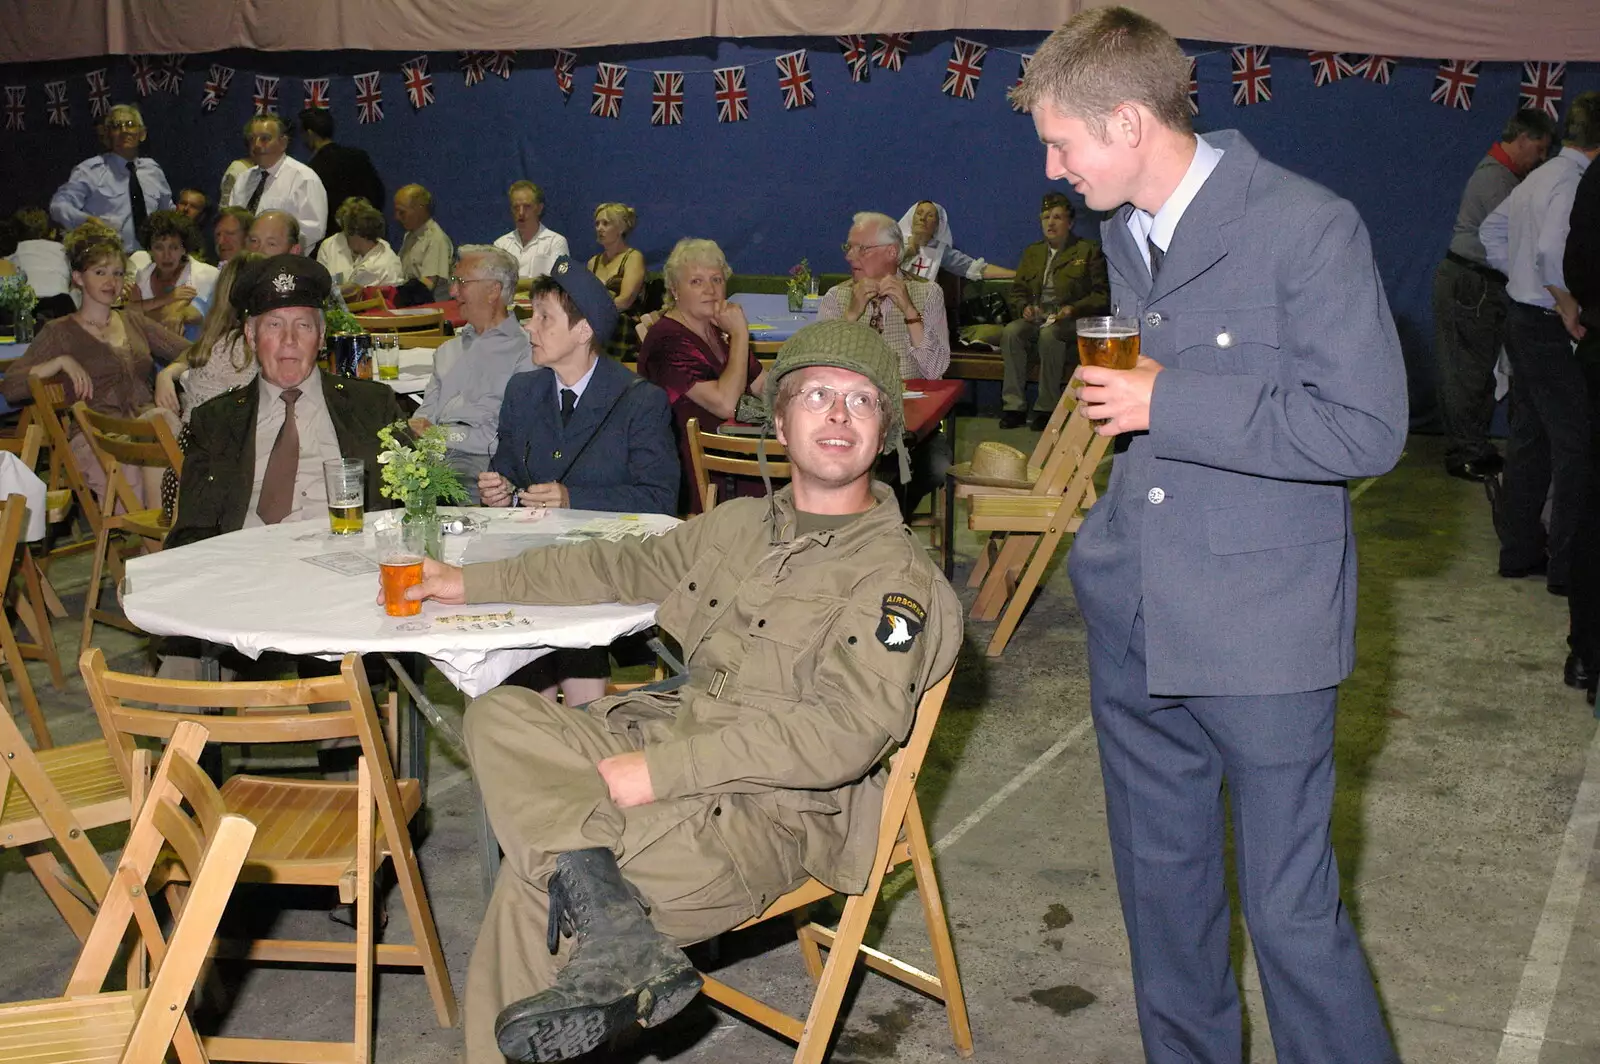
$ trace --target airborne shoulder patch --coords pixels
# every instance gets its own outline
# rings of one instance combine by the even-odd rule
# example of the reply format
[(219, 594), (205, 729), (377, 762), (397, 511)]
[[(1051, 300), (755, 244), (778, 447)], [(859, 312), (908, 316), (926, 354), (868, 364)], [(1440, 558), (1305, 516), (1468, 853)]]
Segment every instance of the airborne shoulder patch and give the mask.
[(893, 652), (909, 652), (918, 636), (923, 630), (926, 620), (926, 610), (919, 602), (902, 593), (890, 593), (883, 596), (880, 620), (875, 633), (877, 639), (887, 649)]

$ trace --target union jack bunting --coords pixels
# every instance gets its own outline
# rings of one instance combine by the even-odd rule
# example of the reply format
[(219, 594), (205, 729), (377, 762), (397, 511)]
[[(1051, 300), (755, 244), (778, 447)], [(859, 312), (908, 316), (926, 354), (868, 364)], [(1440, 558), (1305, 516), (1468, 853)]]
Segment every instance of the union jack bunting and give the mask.
[(745, 66), (714, 69), (715, 87), (715, 97), (718, 107), (718, 122), (725, 123), (747, 120), (749, 116)]
[(683, 76), (681, 72), (653, 72), (652, 108), (651, 125), (681, 125), (683, 120)]
[(227, 92), (235, 73), (235, 68), (212, 64), (209, 69), (208, 77), (204, 85), (204, 90), (201, 106), (204, 112), (214, 112)]
[(1470, 111), (1473, 96), (1478, 80), (1479, 61), (1447, 60), (1442, 62), (1436, 73), (1435, 86), (1430, 96), (1431, 101), (1448, 107)]
[(909, 50), (914, 33), (890, 33), (877, 35), (879, 40), (872, 53), (872, 59), (879, 67), (898, 71), (902, 69), (904, 59)]
[(487, 71), (508, 80), (510, 76), (511, 69), (515, 61), (516, 54), (515, 50), (495, 50), (482, 53)]
[(402, 63), (401, 68), (409, 101), (416, 111), (434, 103), (433, 79), (428, 70), (428, 56), (424, 54)]
[(554, 73), (557, 84), (565, 100), (569, 101), (574, 89), (574, 72), (577, 55), (573, 52), (562, 49), (557, 49), (555, 55)]
[(598, 117), (616, 119), (620, 117), (620, 106), (623, 97), (627, 69), (619, 65), (601, 62), (597, 64), (590, 113)]
[(852, 82), (860, 82), (870, 80), (870, 53), (865, 35), (854, 34), (837, 36), (836, 40), (840, 45), (844, 59), (850, 72)]
[(176, 95), (180, 94), (184, 73), (185, 55), (174, 53), (165, 55), (161, 61), (161, 74), (162, 86), (171, 94)]
[(15, 131), (21, 131), (25, 129), (25, 100), (26, 86), (5, 86), (5, 129)]
[(806, 50), (800, 49), (777, 57), (775, 61), (779, 75), (779, 85), (783, 92), (783, 107), (790, 110), (812, 105), (814, 97)]
[(1553, 119), (1558, 117), (1559, 105), (1562, 97), (1565, 66), (1565, 62), (1524, 62), (1524, 73), (1520, 85), (1519, 108), (1543, 110)]
[(329, 109), (330, 105), (329, 91), (330, 79), (326, 77), (318, 78), (304, 79), (303, 83), (304, 95), (304, 109)]
[(1240, 46), (1231, 49), (1232, 61), (1233, 102), (1239, 107), (1271, 100), (1271, 73), (1269, 48), (1265, 46)]
[(254, 112), (256, 115), (277, 114), (277, 102), (280, 80), (278, 76), (259, 75), (255, 76), (255, 89), (253, 97)]
[(1372, 54), (1367, 54), (1346, 65), (1350, 76), (1360, 76), (1370, 81), (1381, 84), (1389, 84), (1398, 61), (1397, 57)]
[(1308, 53), (1308, 58), (1313, 74), (1314, 86), (1319, 87), (1340, 80), (1352, 72), (1342, 53), (1323, 51), (1313, 51)]
[(958, 37), (953, 41), (952, 54), (947, 62), (946, 75), (940, 91), (957, 98), (973, 99), (982, 73), (982, 65), (988, 47), (974, 41)]
[(381, 71), (375, 71), (354, 75), (359, 124), (369, 124), (383, 121), (381, 78)]
[(1188, 100), (1192, 115), (1199, 115), (1199, 88), (1197, 72), (1197, 57), (1188, 57), (1187, 92)]
[(460, 51), (458, 64), (464, 73), (464, 82), (466, 86), (471, 87), (481, 82), (486, 74), (487, 53), (480, 51)]
[(65, 80), (45, 82), (44, 87), (49, 126), (70, 127), (70, 116), (67, 95), (67, 84)]
[[(1034, 57), (1032, 53), (1020, 54), (1019, 72), (1016, 84), (1013, 88), (1012, 93), (1021, 86), (1023, 80)], [(1020, 113), (1023, 109), (1013, 95), (1011, 99), (1012, 109)]]
[(129, 57), (136, 90), (140, 97), (147, 97), (164, 87), (165, 83), (162, 72), (157, 69), (155, 59), (150, 56), (137, 55)]
[(88, 87), (91, 110), (91, 117), (97, 120), (107, 116), (110, 108), (110, 92), (107, 80), (108, 69), (104, 68), (87, 71), (85, 76)]

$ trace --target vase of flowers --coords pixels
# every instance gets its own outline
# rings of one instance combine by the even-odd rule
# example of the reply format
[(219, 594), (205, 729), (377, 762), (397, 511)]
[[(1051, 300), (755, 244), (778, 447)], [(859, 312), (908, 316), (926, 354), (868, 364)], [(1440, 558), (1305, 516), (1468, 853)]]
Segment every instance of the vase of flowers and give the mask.
[(37, 298), (24, 273), (18, 273), (0, 277), (0, 312), (11, 326), (10, 330), (16, 343), (29, 343), (33, 336), (34, 314)]
[(419, 434), (412, 431), (408, 423), (402, 419), (378, 431), (380, 449), (377, 460), (381, 468), (381, 495), (400, 501), (404, 508), (402, 523), (407, 526), (421, 526), (426, 556), (442, 561), (440, 522), (437, 511), (439, 503), (464, 503), (469, 497), (458, 473), (446, 464), (448, 434), (442, 426), (431, 426)]
[(813, 280), (807, 259), (803, 259), (789, 270), (787, 282), (787, 301), (789, 311), (798, 313), (802, 310), (806, 295), (812, 290)]

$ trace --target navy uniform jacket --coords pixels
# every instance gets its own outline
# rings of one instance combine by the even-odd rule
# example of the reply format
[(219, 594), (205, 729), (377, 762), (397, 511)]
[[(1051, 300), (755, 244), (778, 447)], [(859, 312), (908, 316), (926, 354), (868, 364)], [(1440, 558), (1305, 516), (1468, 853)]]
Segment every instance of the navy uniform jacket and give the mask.
[(1108, 489), (1085, 519), (1069, 553), (1069, 572), (1092, 639), (1114, 655), (1126, 654), (1136, 613), (1143, 606), (1150, 695), (1269, 695), (1321, 689), (1339, 683), (1353, 667), (1357, 567), (1346, 480), (1385, 474), (1400, 456), (1407, 427), (1406, 381), (1398, 339), (1363, 223), (1351, 203), (1262, 159), (1236, 130), (1204, 136), (1225, 153), (1176, 226), (1156, 286), (1126, 224), (1127, 205), (1101, 226), (1114, 304), (1140, 315), (1142, 353), (1163, 364), (1152, 395), (1149, 433), (1134, 434), (1116, 460)]
[(679, 485), (679, 463), (666, 392), (641, 379), (611, 358), (601, 356), (567, 426), (561, 425), (557, 380), (552, 369), (543, 367), (511, 376), (501, 407), (497, 448), (489, 469), (505, 476), (517, 488), (559, 480), (566, 486), (571, 508), (604, 511), (674, 513)]

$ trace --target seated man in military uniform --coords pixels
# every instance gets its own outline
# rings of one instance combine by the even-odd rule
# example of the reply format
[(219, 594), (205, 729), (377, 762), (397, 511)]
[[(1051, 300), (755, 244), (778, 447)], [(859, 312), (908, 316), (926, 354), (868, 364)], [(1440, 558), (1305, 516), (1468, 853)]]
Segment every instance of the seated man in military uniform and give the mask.
[(694, 999), (702, 980), (679, 947), (734, 927), (810, 876), (845, 893), (863, 890), (874, 852), (884, 781), (879, 759), (908, 735), (921, 693), (951, 670), (963, 636), (956, 595), (901, 520), (893, 493), (870, 478), (879, 453), (900, 445), (903, 419), (899, 360), (880, 336), (866, 325), (833, 320), (809, 326), (784, 345), (769, 375), (767, 397), (794, 473), (792, 483), (766, 498), (733, 499), (659, 537), (624, 543), (590, 542), (532, 550), (506, 561), (456, 568), (425, 561), (424, 582), (407, 595), (451, 604), (659, 602), (659, 626), (678, 640), (688, 661), (688, 681), (674, 693), (610, 695), (574, 712), (525, 689), (504, 686), (472, 702), (466, 716), (467, 744), (492, 824), (506, 855), (468, 971), (465, 1022), (469, 1062), (562, 1060), (588, 1052), (630, 1024), (659, 1025)]

